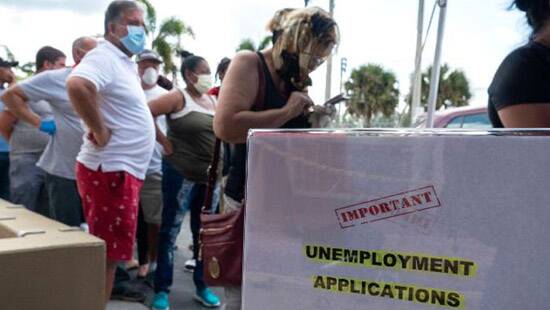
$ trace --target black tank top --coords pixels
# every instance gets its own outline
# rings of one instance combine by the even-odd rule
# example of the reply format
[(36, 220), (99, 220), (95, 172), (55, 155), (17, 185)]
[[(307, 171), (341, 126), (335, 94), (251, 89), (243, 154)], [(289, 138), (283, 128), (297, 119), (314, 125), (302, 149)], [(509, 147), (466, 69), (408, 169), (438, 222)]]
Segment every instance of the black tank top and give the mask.
[[(231, 157), (229, 172), (225, 192), (226, 195), (235, 200), (240, 202), (244, 197), (246, 174), (246, 167), (247, 151), (246, 144), (236, 144)], [(265, 77), (265, 95), (261, 109), (262, 110), (279, 109), (285, 106), (288, 98), (283, 97), (275, 86), (263, 54), (258, 51), (258, 55), (262, 63), (263, 73)], [(290, 129), (307, 128), (311, 127), (307, 117), (304, 115), (300, 115), (280, 127)]]

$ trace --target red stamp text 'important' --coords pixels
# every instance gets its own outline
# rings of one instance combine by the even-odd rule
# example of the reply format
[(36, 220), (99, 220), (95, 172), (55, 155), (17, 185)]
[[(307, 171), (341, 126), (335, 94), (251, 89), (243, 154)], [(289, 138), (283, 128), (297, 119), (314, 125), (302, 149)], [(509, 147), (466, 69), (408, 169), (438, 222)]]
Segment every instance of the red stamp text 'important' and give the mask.
[(364, 202), (341, 208), (335, 210), (339, 223), (342, 228), (346, 228), (354, 226), (358, 224), (364, 224), (371, 223), (395, 217), (439, 207), (441, 204), (435, 190), (434, 185), (421, 188), (377, 199)]

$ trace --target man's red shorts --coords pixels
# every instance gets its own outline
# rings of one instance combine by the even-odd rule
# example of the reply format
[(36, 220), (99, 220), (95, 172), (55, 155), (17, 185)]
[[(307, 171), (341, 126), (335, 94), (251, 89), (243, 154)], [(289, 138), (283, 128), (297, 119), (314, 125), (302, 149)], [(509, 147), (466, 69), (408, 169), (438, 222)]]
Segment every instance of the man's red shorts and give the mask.
[(102, 172), (100, 167), (96, 172), (77, 162), (76, 171), (78, 190), (82, 200), (84, 215), (91, 234), (102, 239), (107, 243), (107, 261), (126, 261), (132, 259), (136, 231), (139, 200), (139, 193), (144, 182), (126, 172)]

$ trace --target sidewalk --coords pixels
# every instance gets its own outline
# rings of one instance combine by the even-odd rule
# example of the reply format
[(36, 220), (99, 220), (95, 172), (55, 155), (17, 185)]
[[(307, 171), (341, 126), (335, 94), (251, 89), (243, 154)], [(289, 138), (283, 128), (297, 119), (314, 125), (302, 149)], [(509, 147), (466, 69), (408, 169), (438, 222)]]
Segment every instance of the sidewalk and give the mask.
[[(191, 234), (189, 224), (189, 212), (185, 218), (177, 244), (178, 248), (175, 255), (174, 284), (170, 296), (171, 306), (170, 310), (176, 310), (187, 309), (192, 310), (207, 309), (194, 300), (194, 286), (192, 278), (192, 273), (184, 271), (184, 262), (192, 257), (192, 252), (187, 248), (191, 242)], [(145, 310), (150, 308), (148, 307), (153, 296), (152, 290), (150, 290), (145, 304), (133, 303), (117, 301), (112, 301), (107, 305), (107, 310)], [(213, 288), (214, 292), (221, 298), (223, 303), (223, 289), (217, 288)]]

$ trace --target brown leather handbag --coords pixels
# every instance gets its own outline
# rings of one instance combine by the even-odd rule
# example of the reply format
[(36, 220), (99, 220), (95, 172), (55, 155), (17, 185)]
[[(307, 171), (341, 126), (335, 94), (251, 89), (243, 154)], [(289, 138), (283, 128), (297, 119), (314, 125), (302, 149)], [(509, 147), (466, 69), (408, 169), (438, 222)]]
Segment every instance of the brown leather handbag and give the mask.
[[(206, 284), (210, 286), (221, 286), (226, 287), (237, 286), (241, 286), (242, 280), (242, 273), (245, 206), (236, 211), (223, 214), (211, 214), (206, 206), (212, 206), (212, 199), (218, 175), (218, 165), (220, 158), (221, 141), (216, 138), (212, 162), (209, 169), (206, 193), (201, 215), (200, 244), (200, 258), (203, 262), (203, 278)], [(265, 79), (262, 62), (258, 59), (259, 88), (258, 93), (254, 107), (256, 109), (262, 106), (265, 95)]]
[[(213, 160), (213, 164), (210, 169), (209, 176), (209, 181), (207, 187), (207, 193), (201, 216), (200, 243), (200, 258), (203, 262), (203, 280), (210, 286), (240, 286), (242, 281), (242, 258), (243, 254), (244, 220), (245, 208), (244, 206), (238, 210), (223, 214), (211, 214), (205, 206), (211, 206), (212, 200), (212, 195), (217, 177), (217, 173), (214, 175), (213, 171), (218, 169), (217, 161)], [(220, 140), (216, 139), (214, 158), (219, 161)]]

